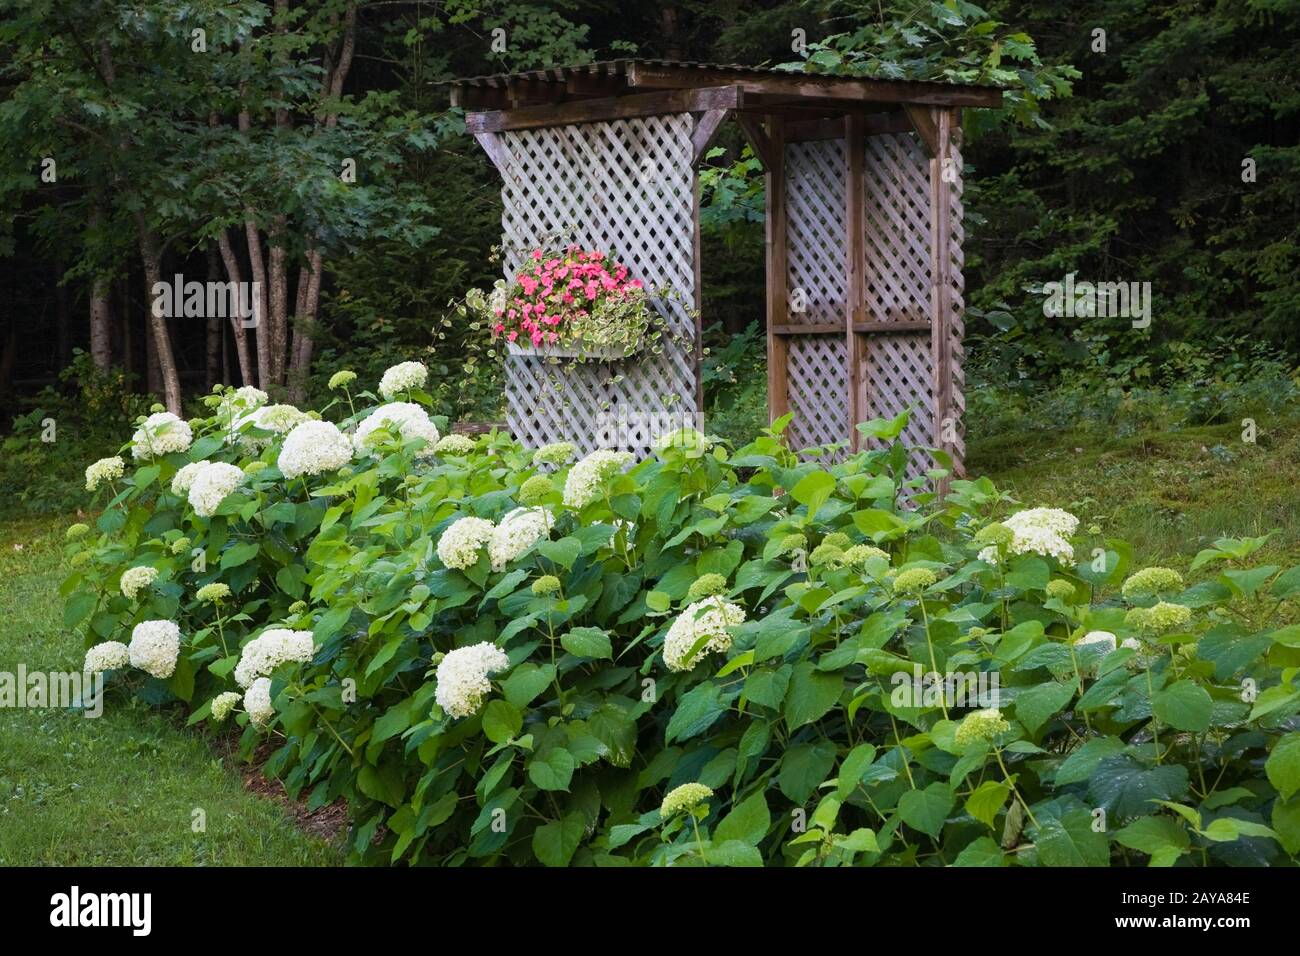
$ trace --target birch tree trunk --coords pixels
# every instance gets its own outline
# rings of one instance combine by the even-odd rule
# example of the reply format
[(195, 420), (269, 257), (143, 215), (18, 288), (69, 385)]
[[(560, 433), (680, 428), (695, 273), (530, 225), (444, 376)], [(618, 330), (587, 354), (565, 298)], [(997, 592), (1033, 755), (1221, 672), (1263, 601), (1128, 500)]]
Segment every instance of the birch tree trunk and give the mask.
[(168, 332), (166, 318), (156, 314), (157, 310), (153, 306), (153, 287), (161, 281), (161, 248), (158, 238), (147, 225), (141, 212), (135, 214), (140, 252), (144, 268), (146, 293), (145, 297), (148, 326), (152, 334), (150, 338), (161, 379), (161, 389), (164, 394), (164, 403), (169, 411), (179, 416), (182, 411), (181, 392), (177, 367)]

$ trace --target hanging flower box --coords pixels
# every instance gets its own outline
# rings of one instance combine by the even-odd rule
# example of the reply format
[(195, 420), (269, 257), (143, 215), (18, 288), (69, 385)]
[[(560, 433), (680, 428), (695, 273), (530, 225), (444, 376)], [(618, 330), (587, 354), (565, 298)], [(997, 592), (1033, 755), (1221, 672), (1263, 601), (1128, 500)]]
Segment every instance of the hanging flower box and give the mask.
[(586, 359), (609, 362), (623, 360), (635, 354), (636, 348), (630, 351), (612, 346), (592, 346), (579, 343), (565, 344), (558, 343), (535, 346), (522, 346), (514, 342), (507, 342), (507, 354), (513, 356), (536, 356), (546, 358), (573, 359)]
[(494, 341), (502, 342), (508, 355), (535, 355), (548, 358), (617, 361), (629, 358), (639, 352), (650, 334), (654, 309), (640, 279), (631, 279), (629, 269), (602, 250), (585, 250), (574, 244), (555, 254), (539, 248), (531, 251), (509, 285), (501, 279), (489, 294), (473, 289), (466, 297), (466, 308), (490, 326)]

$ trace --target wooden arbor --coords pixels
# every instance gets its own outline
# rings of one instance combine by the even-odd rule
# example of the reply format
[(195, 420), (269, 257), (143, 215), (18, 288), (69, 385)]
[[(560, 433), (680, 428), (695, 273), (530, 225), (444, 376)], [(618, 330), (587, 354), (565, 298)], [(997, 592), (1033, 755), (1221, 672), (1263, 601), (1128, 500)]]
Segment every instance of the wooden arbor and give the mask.
[[(793, 411), (792, 440), (803, 448), (859, 438), (852, 424), (914, 407), (908, 441), (948, 450), (959, 474), (963, 459), (961, 108), (1000, 106), (1001, 92), (985, 87), (817, 76), (754, 68), (642, 60), (617, 61), (459, 80), (452, 85), (452, 103), (467, 109), (466, 124), (503, 175), (506, 272), (513, 275), (522, 251), (559, 232), (618, 254), (650, 287), (669, 286), (699, 305), (698, 164), (722, 123), (733, 114), (765, 168), (767, 215), (767, 338), (770, 417)], [(569, 375), (570, 401), (556, 408), (539, 401), (548, 367), (537, 357), (511, 357), (506, 380), (510, 426), (530, 444), (571, 439), (585, 450), (601, 445), (643, 450), (650, 436), (643, 430), (610, 430), (624, 410), (669, 417), (700, 412), (700, 329), (685, 303), (666, 303), (662, 311), (678, 338), (660, 355), (607, 366), (584, 363)]]

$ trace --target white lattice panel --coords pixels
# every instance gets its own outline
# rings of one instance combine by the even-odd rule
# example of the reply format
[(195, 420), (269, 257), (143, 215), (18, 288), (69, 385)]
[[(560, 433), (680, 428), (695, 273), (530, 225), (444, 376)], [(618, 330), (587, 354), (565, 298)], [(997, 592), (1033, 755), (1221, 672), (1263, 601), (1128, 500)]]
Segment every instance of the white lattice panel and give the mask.
[(562, 440), (574, 442), (584, 453), (599, 447), (615, 447), (645, 455), (658, 424), (697, 414), (696, 327), (690, 311), (696, 307), (694, 248), (694, 181), (689, 113), (499, 133), (509, 164), (502, 193), (505, 273), (509, 282), (530, 250), (542, 245), (572, 242), (611, 253), (650, 289), (673, 289), (678, 298), (656, 303), (667, 327), (657, 352), (644, 351), (625, 361), (557, 364), (537, 356), (512, 356), (507, 359), (507, 418), (514, 435), (531, 447)]
[[(788, 318), (791, 325), (836, 323), (842, 327), (846, 319), (846, 238), (845, 215), (846, 159), (843, 140), (823, 140), (787, 145), (785, 154), (788, 287), (790, 303)], [(789, 431), (792, 448), (805, 448), (846, 441), (849, 436), (847, 366), (847, 349), (844, 333), (791, 336), (789, 341), (787, 375), (789, 405), (794, 414)]]
[[(865, 204), (866, 309), (868, 321), (884, 323), (931, 320), (931, 233), (930, 162), (913, 133), (874, 135), (867, 138)], [(930, 331), (914, 333), (873, 333), (869, 340), (866, 375), (869, 417), (891, 417), (910, 405), (914, 409), (904, 437), (910, 445), (935, 445), (933, 343)], [(952, 404), (955, 428), (954, 456), (959, 465), (964, 453), (961, 419), (964, 412), (963, 337), (961, 156), (954, 142), (951, 151), (956, 180), (950, 185), (951, 235), (946, 247), (952, 263), (950, 375), (953, 383)]]

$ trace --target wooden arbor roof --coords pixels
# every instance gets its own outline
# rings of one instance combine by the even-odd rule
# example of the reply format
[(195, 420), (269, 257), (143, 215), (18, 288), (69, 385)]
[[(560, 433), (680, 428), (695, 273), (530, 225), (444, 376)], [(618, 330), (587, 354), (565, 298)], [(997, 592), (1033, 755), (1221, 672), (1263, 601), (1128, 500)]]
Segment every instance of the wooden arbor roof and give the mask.
[[(795, 411), (791, 439), (808, 448), (859, 437), (853, 424), (921, 403), (905, 435), (911, 444), (945, 449), (961, 474), (963, 410), (960, 110), (1002, 106), (1002, 91), (989, 87), (804, 74), (766, 68), (653, 60), (612, 60), (583, 65), (459, 79), (451, 84), (452, 104), (466, 109), (466, 126), (503, 174), (506, 235), (536, 240), (541, 222), (573, 219), (610, 236), (630, 225), (639, 238), (628, 251), (656, 267), (668, 258), (695, 272), (678, 278), (699, 297), (698, 226), (690, 227), (688, 209), (651, 208), (641, 181), (624, 169), (633, 153), (669, 162), (671, 178), (689, 180), (723, 122), (733, 115), (766, 170), (768, 396), (771, 418)], [(684, 371), (672, 387), (699, 412), (700, 329), (689, 319), (694, 355), (673, 356)], [(511, 427), (551, 441), (579, 432), (569, 423), (521, 421)], [(584, 205), (579, 188), (594, 176), (615, 196), (598, 210)], [(515, 359), (510, 388), (525, 396), (536, 390), (530, 364)], [(589, 131), (616, 127), (631, 139), (627, 150)], [(587, 391), (594, 395), (603, 387), (596, 374), (580, 368)], [(660, 189), (656, 202), (678, 193)], [(651, 387), (631, 396), (643, 400)]]
[(753, 134), (755, 117), (778, 115), (786, 118), (786, 142), (839, 137), (843, 129), (826, 122), (851, 113), (863, 115), (867, 134), (916, 131), (932, 149), (934, 129), (927, 107), (997, 108), (1002, 105), (1002, 92), (994, 87), (805, 74), (769, 68), (660, 60), (618, 59), (580, 65), (458, 79), (451, 83), (451, 104), (467, 110), (467, 131), (474, 134), (681, 112), (703, 113), (696, 138), (698, 160), (727, 113), (735, 112), (757, 152), (761, 142)]

